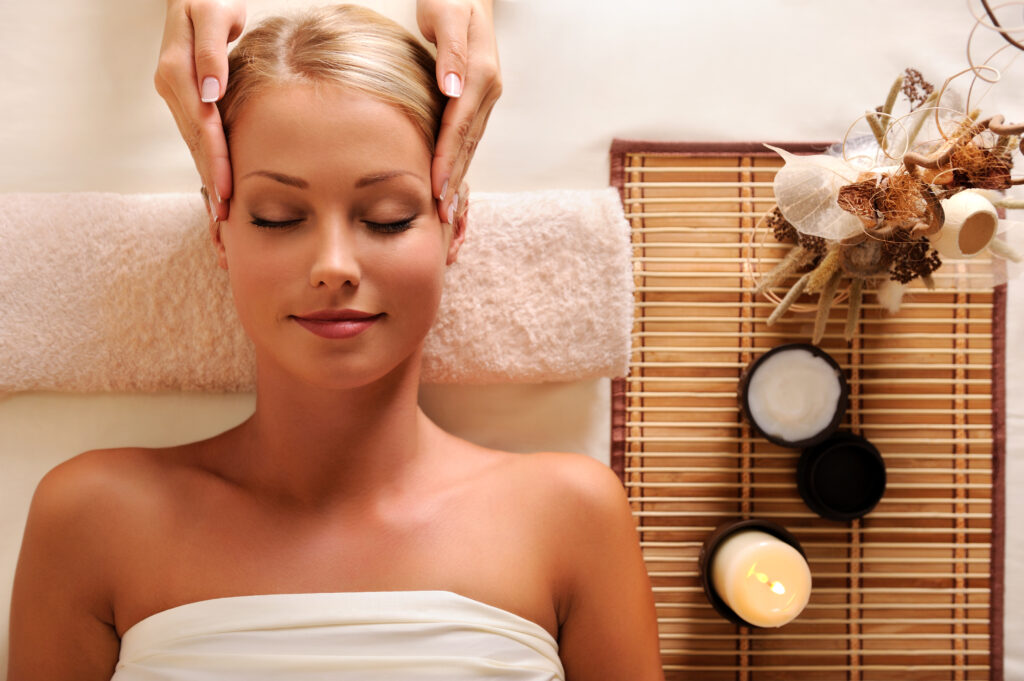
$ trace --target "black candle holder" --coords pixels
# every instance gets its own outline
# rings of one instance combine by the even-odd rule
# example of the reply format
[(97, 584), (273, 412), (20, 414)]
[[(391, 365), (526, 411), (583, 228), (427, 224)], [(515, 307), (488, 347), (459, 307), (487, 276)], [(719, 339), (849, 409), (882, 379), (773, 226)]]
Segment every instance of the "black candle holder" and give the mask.
[(804, 450), (797, 464), (797, 485), (799, 493), (809, 508), (822, 517), (831, 520), (846, 521), (862, 517), (873, 510), (884, 494), (887, 480), (885, 463), (878, 449), (870, 442), (861, 436), (847, 432), (839, 432), (822, 442)]

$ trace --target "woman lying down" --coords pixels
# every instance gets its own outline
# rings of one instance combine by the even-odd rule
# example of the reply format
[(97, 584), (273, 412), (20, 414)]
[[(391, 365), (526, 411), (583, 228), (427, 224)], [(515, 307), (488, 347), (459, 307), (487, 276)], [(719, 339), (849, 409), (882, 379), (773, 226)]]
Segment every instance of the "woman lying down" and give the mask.
[(11, 600), (10, 681), (342, 679), (402, 681), (408, 679), (650, 680), (662, 678), (652, 595), (623, 488), (608, 468), (582, 455), (547, 453), (524, 455), (487, 450), (443, 432), (417, 408), (422, 345), (438, 308), (445, 268), (454, 262), (466, 233), (465, 214), (442, 224), (431, 191), (430, 166), (444, 100), (434, 85), (434, 61), (415, 39), (395, 24), (363, 8), (340, 6), (268, 20), (247, 34), (231, 54), (229, 87), (219, 106), (228, 137), (235, 186), (228, 218), (209, 228), (220, 266), (227, 270), (240, 319), (255, 346), (258, 370), (256, 410), (246, 422), (209, 440), (163, 449), (128, 448), (84, 453), (47, 473), (34, 495)]

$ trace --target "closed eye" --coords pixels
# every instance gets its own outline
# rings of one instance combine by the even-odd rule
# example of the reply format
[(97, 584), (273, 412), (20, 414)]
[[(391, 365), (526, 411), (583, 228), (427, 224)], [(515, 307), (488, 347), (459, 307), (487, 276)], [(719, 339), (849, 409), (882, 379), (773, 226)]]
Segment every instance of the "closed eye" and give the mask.
[(401, 221), (386, 223), (380, 223), (369, 221), (364, 221), (367, 227), (374, 232), (383, 233), (397, 233), (405, 231), (412, 227), (415, 217), (411, 217)]
[(301, 219), (296, 219), (281, 221), (273, 221), (264, 219), (256, 216), (252, 216), (251, 224), (261, 228), (278, 229), (288, 228), (296, 225), (303, 221)]

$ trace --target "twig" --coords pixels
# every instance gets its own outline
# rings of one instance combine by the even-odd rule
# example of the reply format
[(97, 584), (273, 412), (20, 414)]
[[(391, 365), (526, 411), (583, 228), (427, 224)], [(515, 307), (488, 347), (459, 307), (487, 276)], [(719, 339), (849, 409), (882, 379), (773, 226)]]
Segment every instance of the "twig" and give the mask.
[(1011, 261), (1015, 263), (1020, 263), (1022, 259), (1022, 255), (1014, 249), (1004, 240), (997, 237), (991, 240), (988, 245), (988, 250), (992, 253), (1003, 258)]
[(841, 271), (836, 270), (829, 279), (819, 295), (819, 300), (812, 339), (812, 343), (816, 345), (820, 342), (824, 335), (835, 294), (842, 276)]
[(767, 326), (773, 326), (778, 319), (782, 316), (802, 293), (806, 285), (811, 273), (807, 273), (802, 276), (789, 290), (786, 295), (779, 303), (766, 322)]
[[(937, 170), (949, 163), (952, 152), (961, 143), (968, 142), (982, 132), (987, 129), (999, 135), (1018, 135), (1024, 132), (1024, 124), (1005, 124), (1003, 115), (996, 115), (973, 124), (931, 156), (927, 156), (914, 152), (907, 152), (903, 158), (903, 163), (909, 173), (913, 174), (917, 166), (933, 170)], [(968, 118), (976, 118), (976, 112), (972, 112)], [(1021, 143), (1023, 154), (1024, 152), (1024, 138)]]
[(755, 290), (755, 294), (761, 294), (771, 286), (781, 279), (805, 264), (813, 257), (813, 253), (801, 246), (794, 246), (786, 255), (759, 283)]
[(1007, 209), (1024, 209), (1024, 199), (1015, 199), (1005, 198), (993, 202), (996, 207), (1001, 207)]
[(1010, 44), (1019, 49), (1024, 50), (1024, 45), (1018, 42), (1011, 37), (1008, 31), (1003, 28), (989, 5), (988, 0), (980, 0), (987, 14), (1002, 37)]
[(863, 279), (856, 277), (852, 279), (849, 291), (849, 302), (846, 323), (844, 329), (844, 337), (847, 341), (852, 340), (855, 334), (859, 320), (863, 297)]

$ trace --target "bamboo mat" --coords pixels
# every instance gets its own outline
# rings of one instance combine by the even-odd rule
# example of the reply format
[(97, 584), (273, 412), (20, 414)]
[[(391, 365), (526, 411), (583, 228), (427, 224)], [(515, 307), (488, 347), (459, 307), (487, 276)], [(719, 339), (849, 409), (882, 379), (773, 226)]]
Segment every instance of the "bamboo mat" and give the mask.
[[(792, 312), (770, 329), (764, 323), (774, 304), (752, 294), (754, 274), (775, 263), (785, 251), (755, 227), (761, 214), (772, 207), (772, 179), (782, 160), (758, 144), (681, 144), (617, 141), (612, 148), (612, 183), (620, 188), (632, 232), (637, 293), (631, 375), (613, 386), (613, 463), (628, 488), (657, 602), (666, 679), (733, 680), (953, 680), (1002, 678), (1003, 403), (1002, 392), (1004, 287), (996, 287), (963, 264), (945, 262), (932, 292), (916, 284), (898, 315), (884, 313), (867, 293), (858, 336), (850, 343), (842, 338), (847, 303), (837, 302), (821, 346), (843, 366), (851, 387), (851, 402), (844, 428), (863, 434), (879, 447), (887, 463), (888, 485), (884, 498), (865, 519), (842, 523), (820, 519), (799, 499), (794, 478), (798, 454), (754, 436), (739, 416), (736, 383), (746, 364), (776, 344), (809, 341), (814, 311)], [(749, 629), (722, 620), (707, 604), (696, 572), (702, 541), (723, 521), (755, 517), (775, 521), (793, 531), (808, 553), (813, 577), (812, 599), (800, 618), (778, 630)], [(824, 145), (780, 145), (796, 152), (820, 152)]]

